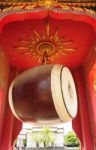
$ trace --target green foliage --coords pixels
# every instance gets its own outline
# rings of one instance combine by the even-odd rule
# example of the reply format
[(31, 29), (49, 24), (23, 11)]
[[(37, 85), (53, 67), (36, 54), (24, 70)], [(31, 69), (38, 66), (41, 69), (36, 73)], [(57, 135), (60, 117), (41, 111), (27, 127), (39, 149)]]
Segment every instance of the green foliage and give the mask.
[(41, 132), (32, 132), (30, 133), (32, 141), (34, 141), (35, 142), (37, 147), (39, 147), (39, 143), (41, 143)]
[(27, 142), (26, 138), (25, 140), (24, 138), (23, 141), (24, 146), (26, 146)]
[(31, 135), (32, 142), (33, 140), (35, 142), (38, 147), (39, 145), (39, 143), (43, 143), (45, 148), (46, 147), (49, 145), (47, 144), (54, 143), (55, 139), (53, 134), (51, 132), (49, 128), (44, 128), (46, 127), (42, 128), (42, 131), (40, 132), (31, 132), (30, 136)]
[(48, 146), (49, 143), (54, 143), (55, 139), (49, 128), (45, 127), (42, 129), (42, 136), (41, 141), (44, 145), (44, 147)]
[(80, 144), (79, 140), (74, 132), (69, 132), (64, 138), (64, 144), (66, 145), (79, 146)]

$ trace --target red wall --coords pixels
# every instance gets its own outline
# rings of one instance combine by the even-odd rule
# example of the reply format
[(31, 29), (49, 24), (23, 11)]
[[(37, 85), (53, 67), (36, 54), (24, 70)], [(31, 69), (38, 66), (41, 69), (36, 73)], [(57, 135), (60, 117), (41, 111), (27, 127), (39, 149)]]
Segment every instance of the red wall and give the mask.
[[(7, 59), (4, 53), (0, 51), (0, 150), (11, 150), (12, 148), (13, 143), (20, 131), (22, 127), (22, 123), (17, 120), (13, 115), (9, 107), (8, 98), (8, 88), (10, 84), (10, 80), (11, 82), (12, 80), (16, 74), (16, 70), (14, 75), (14, 70), (12, 71), (10, 67), (10, 72), (8, 68), (9, 68), (7, 61)], [(8, 80), (9, 78), (9, 82)]]

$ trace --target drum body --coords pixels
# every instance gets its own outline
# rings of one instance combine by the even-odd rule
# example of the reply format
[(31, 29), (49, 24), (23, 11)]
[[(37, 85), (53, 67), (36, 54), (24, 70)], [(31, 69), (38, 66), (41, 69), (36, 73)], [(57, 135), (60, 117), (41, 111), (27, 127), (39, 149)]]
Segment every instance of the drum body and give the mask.
[(34, 124), (37, 125), (55, 124), (61, 122), (66, 122), (70, 120), (76, 116), (77, 110), (77, 97), (76, 93), (75, 86), (71, 73), (68, 68), (63, 66), (64, 65), (41, 65), (43, 66), (35, 67), (24, 72), (15, 79), (12, 83), (9, 90), (9, 103), (12, 111), (15, 116), (20, 120), (24, 122), (29, 122)]

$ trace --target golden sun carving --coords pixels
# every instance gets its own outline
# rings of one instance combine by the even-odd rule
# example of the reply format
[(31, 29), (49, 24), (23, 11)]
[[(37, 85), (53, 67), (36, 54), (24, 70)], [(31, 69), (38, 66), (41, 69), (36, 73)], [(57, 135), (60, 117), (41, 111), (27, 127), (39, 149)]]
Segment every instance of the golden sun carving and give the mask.
[(55, 33), (51, 34), (50, 30), (50, 26), (48, 21), (46, 21), (45, 26), (45, 31), (43, 35), (41, 36), (40, 36), (39, 32), (35, 31), (37, 30), (33, 30), (33, 32), (32, 36), (30, 36), (29, 40), (20, 40), (17, 45), (17, 46), (14, 47), (15, 51), (21, 53), (24, 57), (24, 55), (30, 55), (34, 58), (38, 60), (38, 62), (43, 63), (41, 64), (46, 64), (51, 63), (55, 60), (54, 59), (58, 57), (62, 54), (66, 56), (68, 56), (68, 55), (76, 50), (75, 48), (68, 48), (71, 46), (69, 45), (73, 43), (73, 41), (65, 41), (65, 38), (64, 37), (60, 37), (59, 35), (58, 28)]

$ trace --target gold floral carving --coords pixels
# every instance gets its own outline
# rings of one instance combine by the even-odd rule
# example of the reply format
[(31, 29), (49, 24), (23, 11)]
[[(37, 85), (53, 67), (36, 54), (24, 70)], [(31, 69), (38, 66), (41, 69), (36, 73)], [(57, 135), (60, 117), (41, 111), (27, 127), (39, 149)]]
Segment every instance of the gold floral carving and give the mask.
[(62, 54), (66, 56), (67, 56), (71, 53), (77, 50), (74, 48), (69, 48), (73, 46), (72, 45), (73, 41), (71, 40), (67, 41), (66, 39), (65, 41), (65, 38), (60, 36), (59, 33), (59, 29), (56, 29), (55, 33), (51, 33), (50, 30), (50, 25), (48, 21), (46, 21), (45, 26), (45, 31), (43, 35), (41, 36), (39, 32), (35, 30), (33, 30), (32, 34), (28, 40), (19, 40), (19, 41), (15, 47), (14, 46), (15, 51), (21, 53), (22, 56), (26, 55), (30, 55), (34, 58), (38, 60), (38, 62), (39, 62), (43, 64), (51, 63), (52, 62), (58, 57)]
[(47, 7), (51, 7), (52, 6), (56, 3), (57, 3), (57, 0), (38, 0), (38, 3), (41, 4), (42, 4)]

